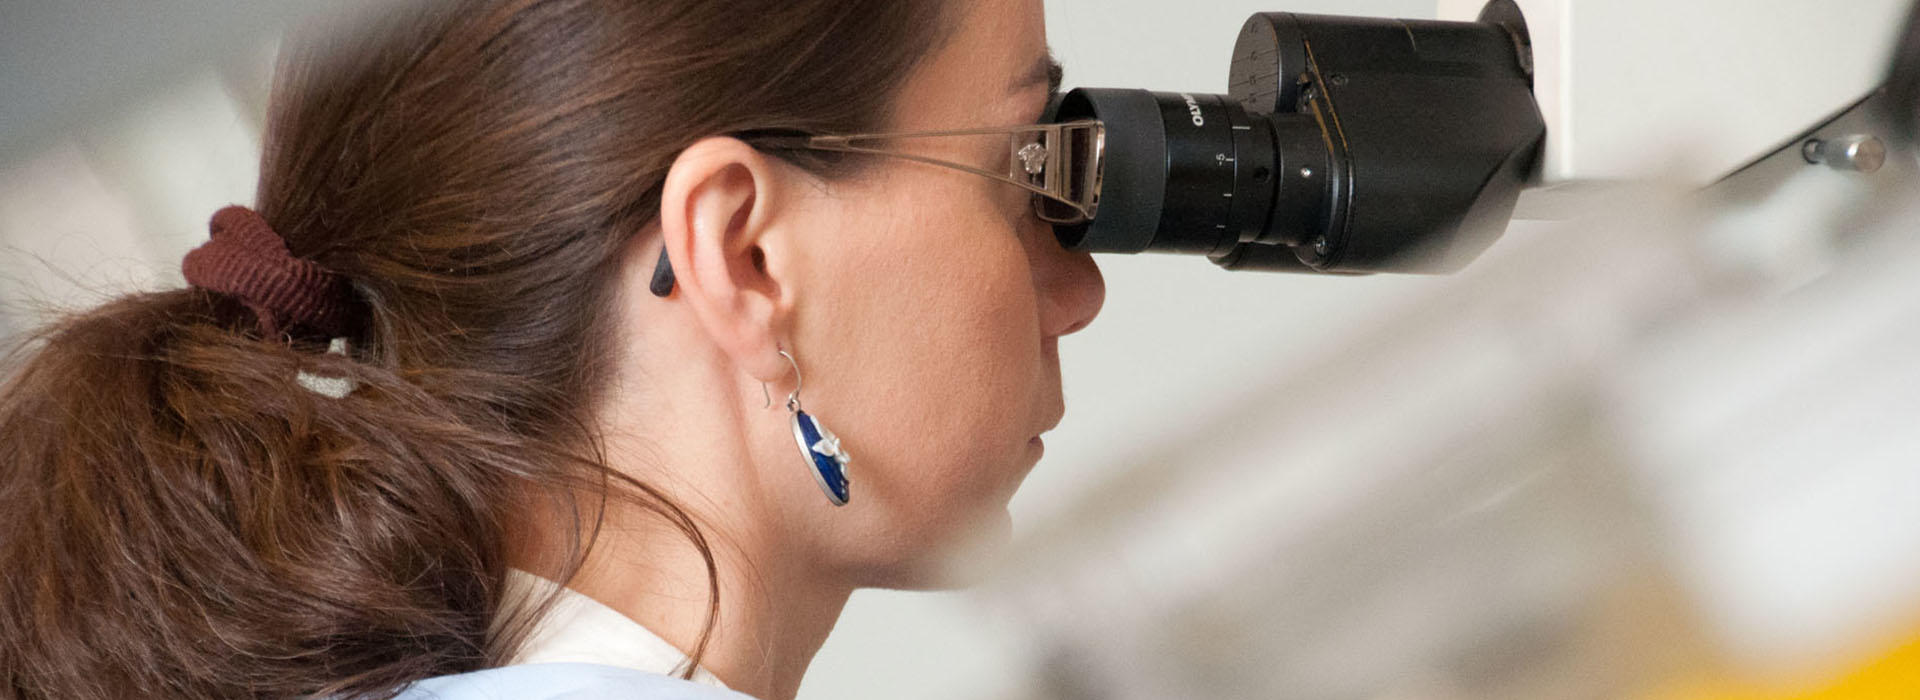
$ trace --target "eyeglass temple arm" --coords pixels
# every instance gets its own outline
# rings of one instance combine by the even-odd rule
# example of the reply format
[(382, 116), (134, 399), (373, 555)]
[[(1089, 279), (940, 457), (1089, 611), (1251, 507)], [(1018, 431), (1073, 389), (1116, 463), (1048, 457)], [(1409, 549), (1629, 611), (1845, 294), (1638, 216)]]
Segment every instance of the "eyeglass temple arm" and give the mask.
[[(1011, 135), (1006, 129), (972, 129), (949, 131), (911, 133), (819, 136), (788, 136), (759, 139), (761, 146), (853, 153), (897, 158), (962, 171), (1007, 183), (1068, 206), (1088, 219), (1093, 218), (1088, 206), (1072, 201), (1059, 193), (1003, 173), (998, 173), (960, 163), (899, 151), (855, 145), (856, 141), (995, 135)], [(1069, 176), (1063, 163), (1065, 156), (1060, 148), (1049, 148), (1045, 178), (1052, 183)], [(1060, 135), (1064, 127), (1085, 126), (1081, 123), (1029, 127), (1012, 132), (1048, 132)]]
[(1058, 194), (1047, 189), (1007, 175), (950, 161), (889, 150), (848, 145), (821, 146), (813, 146), (814, 149), (874, 155), (897, 158), (958, 170), (978, 175), (1016, 186), (1035, 194), (1049, 198), (1071, 207), (1085, 215), (1085, 207), (1077, 203), (1069, 201)]

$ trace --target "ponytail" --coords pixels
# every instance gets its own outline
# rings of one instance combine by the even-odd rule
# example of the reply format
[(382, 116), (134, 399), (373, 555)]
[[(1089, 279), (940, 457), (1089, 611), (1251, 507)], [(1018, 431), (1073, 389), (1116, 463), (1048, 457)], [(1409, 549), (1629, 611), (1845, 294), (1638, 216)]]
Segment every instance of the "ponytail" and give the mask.
[[(135, 296), (64, 321), (40, 336), (37, 347), (0, 388), (0, 590), (0, 688), (10, 697), (187, 697), (335, 695), (398, 687), (409, 680), (482, 667), (501, 575), (501, 518), (492, 498), (524, 470), (523, 449), (471, 428), (414, 382), (312, 347), (260, 339), (247, 332), (252, 314), (231, 300), (198, 289)], [(301, 387), (299, 373), (348, 379), (355, 390), (338, 400)]]

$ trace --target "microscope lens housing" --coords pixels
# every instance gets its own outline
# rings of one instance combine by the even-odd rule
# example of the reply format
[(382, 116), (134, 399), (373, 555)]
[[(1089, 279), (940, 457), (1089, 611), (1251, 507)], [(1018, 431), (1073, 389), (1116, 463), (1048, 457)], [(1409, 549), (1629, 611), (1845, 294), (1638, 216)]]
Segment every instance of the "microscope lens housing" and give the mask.
[(1081, 88), (1065, 94), (1055, 107), (1056, 122), (1096, 119), (1105, 124), (1104, 162), (1097, 215), (1084, 223), (1055, 226), (1063, 245), (1093, 252), (1203, 254), (1227, 269), (1345, 273), (1454, 271), (1475, 259), (1504, 232), (1519, 193), (1531, 179), (1546, 131), (1531, 86), (1531, 51), (1524, 20), (1511, 0), (1494, 0), (1476, 22), (1389, 20), (1278, 13), (1257, 14), (1245, 24), (1234, 51), (1228, 95)]

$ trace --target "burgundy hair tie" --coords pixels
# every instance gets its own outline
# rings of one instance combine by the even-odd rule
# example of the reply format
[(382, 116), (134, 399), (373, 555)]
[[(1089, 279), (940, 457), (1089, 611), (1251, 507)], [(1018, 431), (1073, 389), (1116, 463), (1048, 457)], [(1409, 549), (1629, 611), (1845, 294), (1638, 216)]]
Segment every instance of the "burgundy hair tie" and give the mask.
[(246, 207), (232, 206), (217, 211), (210, 223), (211, 240), (187, 254), (181, 266), (186, 282), (195, 287), (235, 297), (256, 314), (263, 335), (270, 338), (297, 329), (306, 329), (332, 337), (346, 334), (351, 304), (351, 289), (345, 280), (308, 260), (293, 258), (284, 241), (259, 214)]

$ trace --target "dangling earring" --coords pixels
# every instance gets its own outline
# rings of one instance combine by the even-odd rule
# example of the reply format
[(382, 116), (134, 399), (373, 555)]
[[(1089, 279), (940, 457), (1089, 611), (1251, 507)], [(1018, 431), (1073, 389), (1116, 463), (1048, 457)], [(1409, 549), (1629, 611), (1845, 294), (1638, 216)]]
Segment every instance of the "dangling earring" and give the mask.
[[(850, 484), (847, 474), (851, 457), (833, 433), (802, 409), (800, 400), (801, 376), (797, 361), (784, 349), (778, 353), (787, 360), (793, 368), (795, 376), (795, 388), (786, 401), (786, 406), (790, 413), (791, 428), (797, 444), (811, 472), (831, 503), (836, 506), (846, 506), (850, 497)], [(770, 395), (766, 395), (767, 407), (771, 407)], [(763, 382), (763, 395), (767, 389)]]

